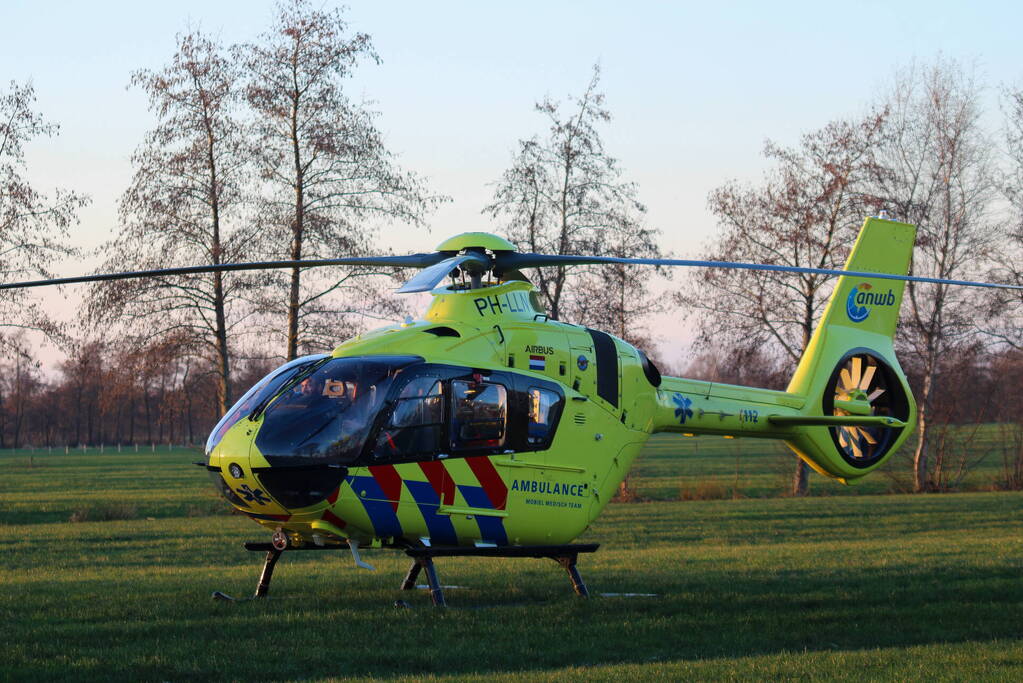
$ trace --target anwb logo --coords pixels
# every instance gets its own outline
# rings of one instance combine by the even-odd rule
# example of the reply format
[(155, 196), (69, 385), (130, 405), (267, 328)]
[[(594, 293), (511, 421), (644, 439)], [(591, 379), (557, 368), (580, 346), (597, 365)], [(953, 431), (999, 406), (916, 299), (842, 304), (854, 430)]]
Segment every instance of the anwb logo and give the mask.
[(887, 293), (869, 291), (873, 288), (869, 283), (863, 283), (852, 289), (847, 299), (846, 306), (847, 314), (850, 320), (856, 323), (862, 322), (869, 316), (871, 308), (875, 306), (894, 306), (896, 298), (891, 288)]

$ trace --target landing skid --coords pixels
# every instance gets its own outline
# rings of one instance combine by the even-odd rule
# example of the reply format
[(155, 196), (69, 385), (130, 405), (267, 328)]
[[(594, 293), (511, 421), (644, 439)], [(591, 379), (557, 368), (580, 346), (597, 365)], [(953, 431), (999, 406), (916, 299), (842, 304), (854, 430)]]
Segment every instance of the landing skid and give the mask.
[(414, 560), (400, 587), (403, 591), (415, 588), (417, 579), (421, 571), (425, 570), (432, 601), (435, 606), (446, 606), (445, 597), (434, 566), (433, 558), (462, 556), (479, 557), (523, 558), (547, 558), (555, 560), (564, 568), (572, 583), (575, 593), (581, 597), (589, 597), (589, 592), (577, 569), (577, 558), (580, 553), (593, 553), (599, 548), (599, 544), (575, 544), (577, 545), (538, 546), (476, 547), (433, 547), (409, 548), (404, 551)]
[[(436, 606), (446, 606), (444, 594), (432, 558), (445, 557), (548, 558), (557, 562), (568, 574), (575, 592), (579, 597), (589, 597), (589, 592), (577, 569), (577, 558), (580, 553), (593, 553), (599, 548), (599, 544), (575, 544), (573, 545), (482, 547), (426, 547), (404, 548), (404, 552), (412, 558), (413, 562), (400, 586), (402, 590), (414, 589), (420, 573), (425, 570), (432, 602)], [(248, 598), (235, 598), (216, 590), (212, 596), (214, 600), (237, 601), (266, 598), (277, 561), (286, 550), (350, 550), (348, 544), (290, 546), (287, 536), (275, 534), (271, 543), (248, 542), (244, 544), (245, 549), (254, 552), (265, 551), (267, 555), (254, 595)], [(403, 601), (398, 601), (398, 605), (408, 605)]]
[[(238, 601), (262, 598), (267, 595), (275, 566), (283, 551), (275, 548), (270, 544), (257, 544), (261, 546), (269, 546), (264, 565), (254, 595), (248, 598), (235, 598), (220, 591), (214, 591), (211, 597), (215, 600), (226, 601)], [(249, 548), (248, 545), (258, 545), (246, 543), (246, 549), (253, 550), (256, 548)]]
[(243, 601), (266, 597), (277, 561), (285, 550), (345, 550), (349, 549), (348, 543), (320, 546), (314, 545), (298, 547), (291, 546), (286, 535), (275, 532), (270, 543), (246, 542), (243, 547), (247, 550), (256, 552), (263, 551), (267, 552), (263, 568), (254, 594), (247, 598), (235, 598), (220, 591), (214, 591), (212, 595), (213, 600), (226, 601)]

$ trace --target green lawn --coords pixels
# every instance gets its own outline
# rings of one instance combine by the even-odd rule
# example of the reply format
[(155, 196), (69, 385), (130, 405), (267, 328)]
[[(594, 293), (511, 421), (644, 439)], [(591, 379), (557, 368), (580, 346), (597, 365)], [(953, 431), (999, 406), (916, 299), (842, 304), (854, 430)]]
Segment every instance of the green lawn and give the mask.
[[(795, 463), (792, 451), (780, 441), (748, 439), (728, 439), (707, 436), (690, 438), (662, 433), (651, 438), (642, 456), (637, 460), (630, 477), (630, 484), (641, 498), (660, 500), (676, 500), (686, 495), (696, 499), (732, 497), (736, 491), (740, 497), (771, 497), (785, 494), (789, 489)], [(952, 479), (965, 463), (964, 472), (955, 489), (969, 491), (994, 489), (1004, 476), (1003, 457), (1004, 430), (1000, 424), (953, 429), (945, 440), (944, 468)], [(879, 469), (853, 486), (840, 485), (812, 472), (810, 494), (817, 496), (875, 494), (912, 491), (911, 470), (913, 440)]]
[[(581, 540), (602, 543), (601, 550), (579, 562), (594, 598), (576, 599), (563, 572), (550, 560), (441, 559), (437, 563), (442, 582), (463, 587), (448, 590), (449, 609), (433, 609), (425, 592), (396, 591), (407, 564), (404, 556), (384, 550), (365, 553), (378, 572), (357, 571), (342, 553), (289, 553), (280, 561), (269, 600), (231, 604), (209, 600), (213, 590), (246, 595), (254, 586), (262, 558), (241, 548), (244, 540), (263, 540), (264, 532), (249, 520), (225, 514), (191, 452), (34, 456), (31, 468), (27, 453), (0, 454), (0, 538), (6, 551), (0, 574), (3, 680), (313, 680), (349, 677), (467, 679), (778, 678), (1023, 680), (1023, 494), (1006, 492), (916, 496), (870, 495), (888, 482), (852, 489), (860, 494), (799, 499), (759, 498), (787, 474), (784, 458), (769, 450), (744, 456), (728, 449), (748, 447), (743, 441), (657, 439), (639, 461), (632, 483), (646, 498), (677, 498), (680, 489), (710, 478), (734, 478), (738, 458), (744, 499), (613, 504)], [(844, 488), (816, 477), (814, 493), (841, 492)], [(656, 593), (655, 597), (604, 597), (600, 593)], [(124, 520), (68, 522), (70, 516)], [(413, 603), (409, 611), (391, 606), (401, 597)]]

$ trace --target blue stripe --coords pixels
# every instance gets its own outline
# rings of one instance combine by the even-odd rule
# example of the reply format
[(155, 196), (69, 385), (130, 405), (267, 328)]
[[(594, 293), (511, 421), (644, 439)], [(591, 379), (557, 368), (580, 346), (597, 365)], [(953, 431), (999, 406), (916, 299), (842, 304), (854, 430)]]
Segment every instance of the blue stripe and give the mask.
[[(508, 541), (502, 518), (482, 515), (475, 515), (480, 531), (482, 540), (500, 545), (507, 545)], [(485, 509), (494, 509), (489, 497), (482, 487), (459, 485), (458, 488), (470, 507)]]
[(449, 545), (458, 545), (458, 540), (452, 521), (449, 516), (436, 514), (441, 501), (429, 482), (404, 480), (404, 482), (415, 500), (425, 520), (429, 533), (432, 542)]
[[(350, 476), (346, 479), (363, 505), (373, 525), (375, 535), (381, 538), (391, 536), (401, 536), (403, 532), (395, 510), (375, 479), (371, 476)], [(365, 497), (361, 494), (365, 490)]]

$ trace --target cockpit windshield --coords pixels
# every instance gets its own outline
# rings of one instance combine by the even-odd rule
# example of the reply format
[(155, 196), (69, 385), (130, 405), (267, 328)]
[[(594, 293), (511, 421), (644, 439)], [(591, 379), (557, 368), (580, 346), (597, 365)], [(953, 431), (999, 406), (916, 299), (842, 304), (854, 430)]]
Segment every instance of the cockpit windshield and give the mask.
[(285, 458), (288, 465), (335, 463), (348, 464), (358, 458), (393, 379), (401, 369), (423, 359), (413, 356), (369, 356), (330, 359), (300, 381), (292, 383), (266, 407), (256, 440), (257, 447), (270, 464), (284, 464), (280, 459)]
[(314, 364), (327, 358), (327, 354), (317, 354), (296, 359), (270, 372), (246, 392), (221, 419), (214, 428), (208, 438), (205, 451), (207, 458), (213, 449), (220, 441), (229, 428), (263, 402), (273, 397), (284, 384)]

